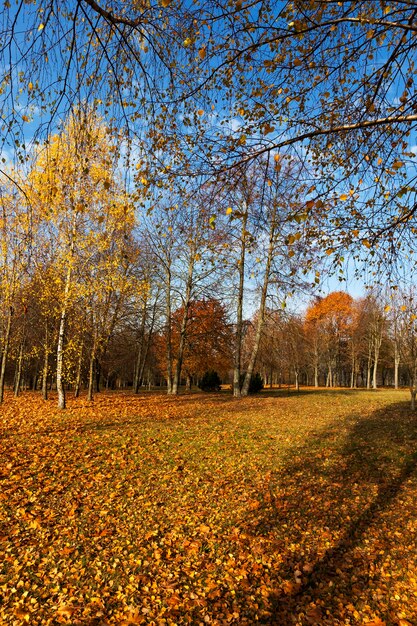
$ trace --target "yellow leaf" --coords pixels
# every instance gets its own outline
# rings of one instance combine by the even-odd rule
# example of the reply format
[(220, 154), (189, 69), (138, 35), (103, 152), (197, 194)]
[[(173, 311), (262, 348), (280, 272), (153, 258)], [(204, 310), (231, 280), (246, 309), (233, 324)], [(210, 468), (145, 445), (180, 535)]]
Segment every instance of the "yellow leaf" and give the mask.
[(404, 162), (397, 160), (392, 164), (392, 168), (395, 169), (399, 169), (404, 166)]
[(282, 588), (285, 594), (290, 596), (295, 595), (300, 591), (301, 585), (298, 583), (293, 583), (289, 581), (285, 581), (282, 586)]
[(371, 245), (369, 241), (365, 239), (366, 240), (362, 240), (364, 241), (362, 242), (365, 247), (370, 248), (371, 248)]
[(390, 305), (386, 305), (384, 309), (385, 312), (389, 312), (391, 308), (391, 307)]
[(58, 615), (65, 618), (70, 619), (75, 611), (74, 607), (70, 605), (60, 605), (56, 611)]
[(226, 215), (230, 215), (233, 211), (234, 210), (230, 207), (229, 206), (226, 210)]
[(161, 4), (164, 8), (168, 7), (171, 3), (172, 0), (161, 0)]
[(206, 56), (206, 47), (204, 47), (200, 49), (198, 53), (201, 60), (204, 60)]
[(38, 31), (42, 31), (44, 29), (44, 25), (42, 22), (40, 25), (39, 23), (38, 30)]
[(346, 201), (348, 199), (348, 195), (346, 194), (342, 194), (339, 199), (342, 201)]
[(211, 530), (209, 526), (204, 524), (201, 524), (199, 527), (199, 531), (204, 534), (207, 534)]
[(200, 116), (204, 115), (204, 110), (201, 109), (197, 111), (198, 115)]
[(187, 37), (183, 42), (184, 47), (186, 47), (190, 46), (193, 42), (192, 38)]
[(27, 612), (22, 608), (18, 607), (19, 608), (15, 609), (14, 613), (17, 618), (24, 621), (29, 622), (30, 618), (30, 614)]

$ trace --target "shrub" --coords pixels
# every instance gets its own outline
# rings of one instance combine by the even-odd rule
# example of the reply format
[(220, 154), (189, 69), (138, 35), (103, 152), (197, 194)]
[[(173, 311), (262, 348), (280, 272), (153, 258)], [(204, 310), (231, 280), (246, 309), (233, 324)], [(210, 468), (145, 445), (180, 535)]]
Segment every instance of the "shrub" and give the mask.
[(221, 381), (219, 376), (217, 372), (213, 370), (208, 370), (203, 376), (199, 384), (199, 388), (204, 391), (210, 392), (213, 391), (219, 391), (220, 389)]
[(256, 373), (251, 375), (251, 377), (249, 387), (249, 393), (257, 393), (261, 391), (264, 387), (264, 384), (263, 379), (259, 373)]
[[(262, 378), (260, 374), (256, 373), (251, 375), (248, 392), (252, 394), (260, 392), (264, 387), (264, 383)], [(242, 389), (245, 378), (245, 374), (241, 374), (240, 379), (240, 388)]]

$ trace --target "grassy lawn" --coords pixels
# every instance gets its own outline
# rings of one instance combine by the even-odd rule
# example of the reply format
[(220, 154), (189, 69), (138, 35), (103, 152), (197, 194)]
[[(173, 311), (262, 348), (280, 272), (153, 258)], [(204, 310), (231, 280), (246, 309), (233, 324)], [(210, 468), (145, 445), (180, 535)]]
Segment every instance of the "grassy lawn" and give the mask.
[(9, 395), (0, 409), (0, 624), (134, 624), (251, 625), (368, 624), (372, 626), (417, 624), (417, 416), (409, 412), (407, 391), (323, 391), (294, 394), (265, 393), (239, 402), (225, 394), (191, 394), (172, 399), (159, 395), (99, 394), (93, 403), (70, 399), (66, 412), (57, 412), (54, 398), (47, 402), (28, 392), (16, 400)]

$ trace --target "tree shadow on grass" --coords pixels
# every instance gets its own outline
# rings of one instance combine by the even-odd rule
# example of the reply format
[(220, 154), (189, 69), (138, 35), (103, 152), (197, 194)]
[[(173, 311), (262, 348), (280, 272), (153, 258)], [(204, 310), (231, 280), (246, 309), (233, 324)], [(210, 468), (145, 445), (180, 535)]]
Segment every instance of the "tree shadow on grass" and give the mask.
[(296, 450), (281, 472), (271, 473), (260, 497), (260, 508), (249, 512), (245, 524), (248, 532), (275, 541), (278, 566), (272, 577), (276, 588), (270, 595), (270, 614), (263, 623), (280, 625), (293, 624), (337, 624), (371, 622), (377, 616), (387, 625), (400, 623), (399, 619), (406, 619), (405, 624), (414, 624), (417, 617), (417, 587), (413, 576), (417, 570), (414, 499), (417, 493), (417, 421), (404, 402), (382, 409), (363, 419), (352, 417), (346, 429), (346, 421), (339, 432), (336, 425)]

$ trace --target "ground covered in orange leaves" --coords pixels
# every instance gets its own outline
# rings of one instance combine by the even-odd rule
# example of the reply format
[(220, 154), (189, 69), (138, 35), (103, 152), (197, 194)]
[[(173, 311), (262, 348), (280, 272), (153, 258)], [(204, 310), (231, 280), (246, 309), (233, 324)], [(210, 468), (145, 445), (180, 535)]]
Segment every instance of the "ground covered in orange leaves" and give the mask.
[(67, 411), (57, 411), (54, 398), (46, 402), (29, 392), (16, 399), (9, 394), (0, 408), (1, 427), (0, 452), (0, 624), (59, 624), (252, 625), (367, 624), (371, 626), (417, 624), (417, 416), (409, 410), (406, 392), (325, 391), (300, 393), (265, 393), (238, 402), (225, 393), (186, 395), (171, 399), (161, 395), (99, 394), (91, 405), (84, 399), (70, 400)]

